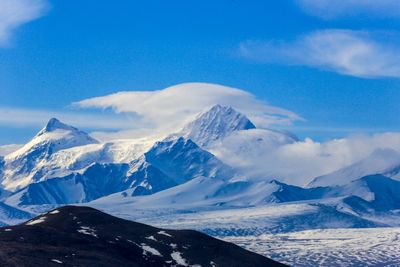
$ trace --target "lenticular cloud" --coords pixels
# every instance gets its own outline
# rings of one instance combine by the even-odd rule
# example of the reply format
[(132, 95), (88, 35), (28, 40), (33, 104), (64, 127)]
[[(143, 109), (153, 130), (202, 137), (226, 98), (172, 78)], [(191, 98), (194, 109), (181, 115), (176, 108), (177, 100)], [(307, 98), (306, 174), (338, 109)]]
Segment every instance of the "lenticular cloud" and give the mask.
[(81, 108), (97, 108), (106, 109), (110, 108), (118, 113), (133, 113), (139, 116), (141, 122), (152, 128), (164, 131), (177, 129), (182, 126), (200, 112), (216, 104), (230, 106), (247, 115), (257, 126), (261, 128), (276, 124), (289, 124), (296, 120), (300, 120), (302, 118), (291, 111), (270, 105), (255, 98), (255, 96), (243, 90), (214, 84), (202, 83), (185, 83), (155, 91), (126, 91), (100, 97), (90, 98), (73, 104)]

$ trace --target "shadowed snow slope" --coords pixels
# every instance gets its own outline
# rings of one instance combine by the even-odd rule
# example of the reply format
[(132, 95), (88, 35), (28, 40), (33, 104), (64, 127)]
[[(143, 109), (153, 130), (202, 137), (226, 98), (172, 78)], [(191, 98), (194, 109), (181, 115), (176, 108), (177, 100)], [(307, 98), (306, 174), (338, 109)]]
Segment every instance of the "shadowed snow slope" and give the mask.
[(1, 202), (0, 203), (0, 226), (11, 225), (23, 222), (32, 217), (33, 215), (29, 213), (8, 205)]
[(342, 187), (342, 196), (347, 193), (348, 197), (343, 200), (347, 205), (352, 207), (356, 211), (365, 213), (372, 209), (380, 212), (400, 209), (400, 181), (395, 180), (381, 175), (371, 175), (362, 178)]
[[(259, 234), (265, 232), (280, 232), (309, 229), (322, 228), (371, 227), (379, 226), (398, 225), (398, 216), (394, 211), (400, 208), (400, 182), (380, 175), (374, 175), (361, 178), (343, 186), (311, 188), (303, 188), (282, 183), (274, 180), (269, 182), (252, 181), (233, 178), (228, 180), (216, 179), (197, 178), (178, 186), (148, 196), (138, 197), (131, 197), (131, 190), (115, 194), (93, 201), (89, 205), (105, 210), (113, 214), (156, 224), (162, 224), (190, 227), (215, 235)], [(249, 206), (260, 211), (260, 215), (250, 216)], [(383, 220), (382, 211), (388, 216), (387, 221)], [(225, 213), (229, 215), (227, 219), (222, 219)], [(217, 218), (215, 222), (211, 220), (213, 216)]]
[(89, 166), (84, 171), (31, 184), (9, 197), (6, 202), (13, 205), (67, 204), (87, 202), (107, 195), (131, 188), (130, 195), (148, 195), (180, 184), (201, 176), (206, 179), (212, 179), (216, 177), (221, 177), (229, 178), (233, 175), (233, 171), (208, 152), (203, 150), (191, 141), (183, 138), (176, 138), (158, 142), (147, 152), (143, 156), (129, 164), (104, 164), (96, 163)]
[(344, 202), (353, 212), (375, 212), (395, 210), (400, 208), (400, 182), (381, 175), (374, 175), (365, 177), (343, 186), (308, 188), (303, 188), (282, 183), (274, 180), (269, 182), (265, 181), (252, 181), (233, 178), (228, 180), (218, 179), (196, 178), (186, 183), (149, 196), (139, 197), (132, 197), (132, 190), (117, 193), (97, 200), (92, 204), (107, 207), (126, 205), (126, 209), (138, 206), (142, 208), (157, 209), (163, 208), (196, 210), (222, 208), (243, 208), (251, 206), (261, 206), (270, 203), (280, 203), (302, 201), (312, 203), (327, 203), (332, 206), (341, 206)]
[(0, 228), (0, 266), (56, 266), (60, 264), (69, 266), (223, 266), (259, 267), (272, 266), (285, 266), (262, 256), (245, 250), (235, 245), (216, 239), (195, 231), (187, 230), (165, 230), (138, 223), (117, 218), (91, 208), (67, 206), (49, 212), (33, 219), (24, 224), (6, 228)]

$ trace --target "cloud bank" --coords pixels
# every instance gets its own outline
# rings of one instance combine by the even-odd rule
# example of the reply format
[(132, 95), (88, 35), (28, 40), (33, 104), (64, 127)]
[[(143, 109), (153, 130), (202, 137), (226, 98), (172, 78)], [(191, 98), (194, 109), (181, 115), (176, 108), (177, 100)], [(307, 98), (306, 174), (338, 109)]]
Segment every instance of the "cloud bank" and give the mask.
[(130, 113), (138, 116), (137, 124), (145, 125), (148, 130), (153, 133), (158, 132), (170, 133), (177, 130), (192, 119), (200, 112), (205, 110), (216, 104), (231, 106), (245, 114), (259, 127), (267, 127), (271, 125), (290, 124), (294, 121), (301, 120), (300, 116), (288, 110), (281, 108), (269, 105), (255, 98), (255, 96), (245, 91), (238, 89), (215, 84), (199, 83), (187, 83), (177, 85), (160, 90), (154, 91), (131, 91), (121, 92), (110, 95), (83, 100), (74, 104), (74, 106), (81, 108), (111, 109), (118, 113)]
[(13, 31), (20, 26), (26, 23), (36, 19), (40, 17), (48, 10), (49, 6), (47, 0), (0, 0), (0, 45), (7, 45), (9, 41)]
[(372, 33), (363, 31), (341, 30), (321, 30), (302, 36), (291, 42), (279, 41), (270, 41), (266, 42), (254, 41), (241, 42), (239, 51), (241, 56), (250, 60), (263, 63), (277, 63), (291, 65), (298, 65), (312, 67), (324, 70), (333, 71), (342, 74), (367, 78), (393, 77), (400, 78), (400, 38), (398, 34), (390, 33)]
[(244, 136), (236, 135), (225, 140), (218, 146), (214, 148), (213, 153), (229, 165), (234, 166), (240, 170), (245, 174), (262, 179), (267, 177), (272, 178), (277, 178), (289, 183), (300, 185), (304, 185), (310, 182), (315, 177), (329, 173), (354, 163), (367, 157), (378, 149), (391, 149), (400, 152), (400, 133), (389, 133), (351, 136), (346, 138), (332, 140), (324, 142), (319, 142), (313, 141), (310, 137), (304, 140), (282, 144), (278, 144), (275, 142), (256, 142), (248, 146), (244, 150), (241, 142)]
[(325, 19), (331, 19), (350, 16), (361, 15), (365, 15), (379, 17), (383, 18), (392, 17), (400, 17), (400, 1), (396, 0), (344, 0), (340, 1), (336, 0), (297, 0), (298, 5), (307, 13), (311, 15), (319, 17)]

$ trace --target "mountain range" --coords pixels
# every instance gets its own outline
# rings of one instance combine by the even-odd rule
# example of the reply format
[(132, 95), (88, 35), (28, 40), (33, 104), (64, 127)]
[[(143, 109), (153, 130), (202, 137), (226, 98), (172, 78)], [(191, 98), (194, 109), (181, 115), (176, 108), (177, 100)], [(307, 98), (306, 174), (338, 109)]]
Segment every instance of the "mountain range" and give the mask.
[(0, 158), (1, 195), (0, 225), (15, 224), (58, 206), (72, 204), (80, 204), (94, 207), (117, 216), (163, 227), (196, 229), (215, 236), (258, 235), (264, 233), (278, 233), (325, 228), (354, 228), (399, 226), (400, 194), (400, 153), (391, 149), (377, 150), (362, 160), (326, 175), (310, 178), (310, 183), (304, 187), (285, 183), (270, 174), (253, 175), (219, 156), (227, 151), (244, 158), (249, 150), (255, 151), (297, 142), (298, 138), (292, 134), (274, 129), (260, 129), (248, 118), (231, 107), (216, 105), (199, 115), (180, 130), (154, 142), (146, 139), (117, 140), (100, 142), (86, 133), (55, 119), (50, 119), (46, 126), (29, 142), (15, 151)]

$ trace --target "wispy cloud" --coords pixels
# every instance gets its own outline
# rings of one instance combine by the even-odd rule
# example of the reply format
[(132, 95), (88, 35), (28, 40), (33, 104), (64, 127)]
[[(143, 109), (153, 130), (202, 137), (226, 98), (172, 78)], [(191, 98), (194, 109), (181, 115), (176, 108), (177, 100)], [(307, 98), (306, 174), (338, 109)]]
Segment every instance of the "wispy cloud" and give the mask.
[(318, 68), (323, 70), (327, 70), (353, 76), (370, 78), (379, 77), (400, 77), (400, 37), (395, 33), (374, 33), (363, 31), (339, 30), (321, 30), (300, 37), (292, 41), (270, 41), (266, 42), (254, 41), (247, 41), (240, 44), (240, 55), (250, 60), (267, 63), (276, 63), (292, 65), (300, 65)]
[(350, 16), (362, 15), (366, 15), (385, 18), (390, 17), (400, 17), (400, 1), (396, 0), (345, 0), (341, 1), (335, 0), (298, 0), (296, 1), (303, 10), (307, 13), (311, 15), (319, 17), (325, 19), (330, 19), (343, 17)]
[(0, 0), (0, 45), (7, 45), (9, 41), (13, 31), (20, 26), (26, 23), (36, 19), (43, 15), (48, 9), (50, 4), (45, 0)]
[(255, 96), (243, 90), (233, 88), (220, 85), (201, 83), (186, 83), (155, 91), (131, 91), (121, 92), (110, 95), (83, 100), (74, 104), (76, 106), (82, 108), (98, 108), (103, 109), (112, 108), (116, 113), (124, 112), (136, 114), (140, 118), (137, 122), (146, 126), (152, 132), (170, 132), (178, 129), (200, 112), (216, 104), (227, 105), (233, 107), (249, 116), (252, 121), (259, 127), (266, 127), (272, 124), (289, 124), (294, 121), (302, 118), (296, 114), (288, 110), (270, 105), (255, 98)]
[(130, 129), (134, 127), (133, 122), (134, 120), (130, 114), (122, 114), (118, 116), (114, 114), (92, 113), (79, 112), (75, 111), (62, 111), (46, 110), (32, 109), (9, 107), (0, 107), (0, 126), (13, 127), (20, 127), (24, 128), (29, 127), (43, 127), (50, 118), (55, 117), (67, 123), (77, 127), (81, 127), (89, 129), (110, 130)]

